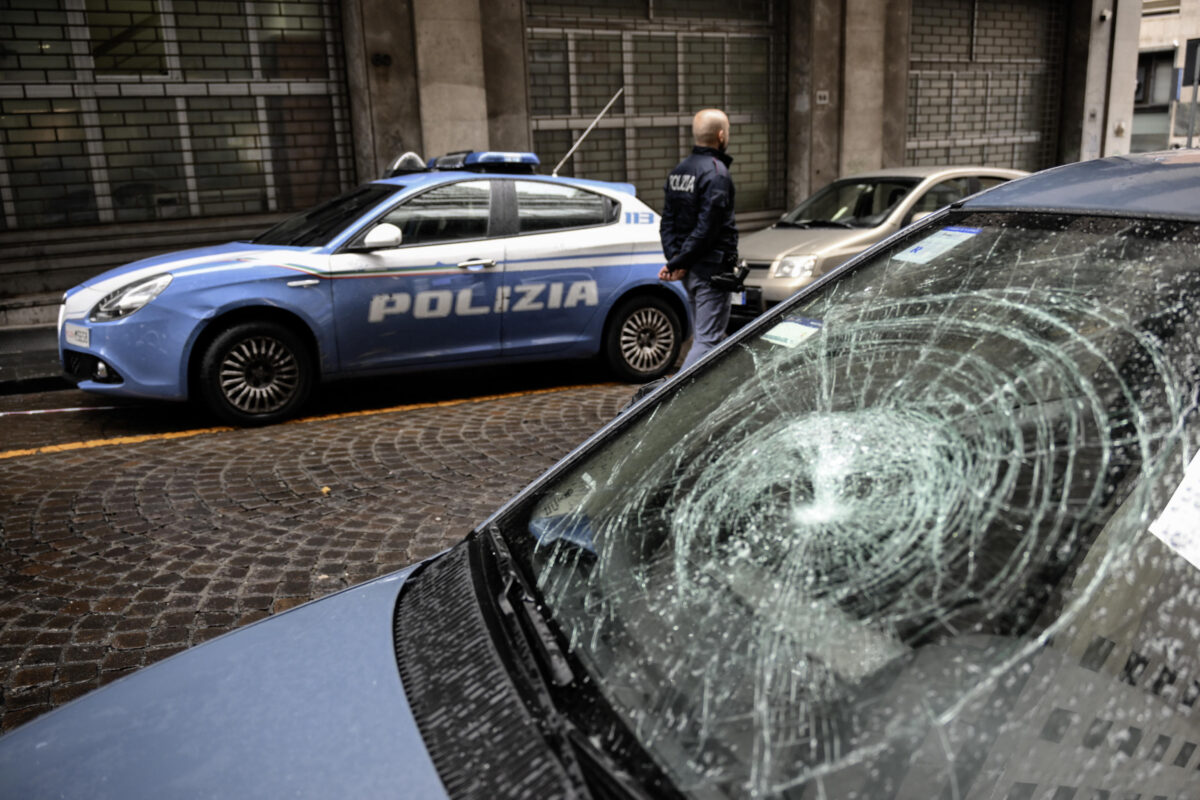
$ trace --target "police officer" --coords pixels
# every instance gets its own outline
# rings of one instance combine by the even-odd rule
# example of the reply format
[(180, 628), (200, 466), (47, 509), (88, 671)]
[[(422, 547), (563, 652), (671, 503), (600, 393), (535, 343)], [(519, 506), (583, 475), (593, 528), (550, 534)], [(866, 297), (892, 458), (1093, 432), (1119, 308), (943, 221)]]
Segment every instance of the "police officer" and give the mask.
[(659, 279), (669, 281), (682, 280), (692, 306), (695, 329), (692, 345), (683, 364), (685, 369), (724, 338), (731, 311), (731, 295), (713, 286), (709, 279), (720, 272), (728, 273), (737, 262), (738, 235), (734, 219), (734, 188), (728, 168), (733, 159), (725, 153), (729, 138), (729, 120), (725, 113), (717, 109), (704, 109), (695, 114), (693, 121), (694, 146), (692, 153), (675, 167), (667, 178), (660, 232), (663, 250), (668, 260), (659, 273)]

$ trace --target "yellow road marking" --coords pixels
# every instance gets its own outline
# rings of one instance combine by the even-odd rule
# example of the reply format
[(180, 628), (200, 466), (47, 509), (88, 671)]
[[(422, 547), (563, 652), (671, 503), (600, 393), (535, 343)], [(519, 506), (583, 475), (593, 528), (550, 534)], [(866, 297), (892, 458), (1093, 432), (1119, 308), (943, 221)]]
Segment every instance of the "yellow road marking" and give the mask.
[[(287, 421), (281, 424), (292, 425), (420, 410), (494, 401), (562, 392), (597, 386), (615, 386), (615, 383), (569, 386), (443, 401), (439, 401), (316, 416)], [(238, 429), (227, 426), (220, 426), (193, 430), (134, 436), (127, 436), (50, 445), (34, 448), (0, 451), (0, 460), (40, 454), (52, 454), (110, 446), (137, 444), (152, 441), (181, 439), (204, 435), (234, 431)]]

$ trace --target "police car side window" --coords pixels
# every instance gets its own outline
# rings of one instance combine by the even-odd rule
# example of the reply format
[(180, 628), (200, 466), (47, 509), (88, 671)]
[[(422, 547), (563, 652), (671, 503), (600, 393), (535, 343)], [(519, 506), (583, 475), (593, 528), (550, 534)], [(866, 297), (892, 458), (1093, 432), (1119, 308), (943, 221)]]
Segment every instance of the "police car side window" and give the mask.
[(439, 186), (410, 199), (388, 212), (380, 221), (391, 223), (401, 229), (403, 246), (487, 237), (488, 233), (490, 206), (490, 183), (486, 180), (460, 182)]
[(612, 219), (610, 211), (613, 204), (609, 199), (597, 194), (566, 185), (529, 181), (515, 181), (518, 212), (518, 233), (531, 233), (604, 224)]

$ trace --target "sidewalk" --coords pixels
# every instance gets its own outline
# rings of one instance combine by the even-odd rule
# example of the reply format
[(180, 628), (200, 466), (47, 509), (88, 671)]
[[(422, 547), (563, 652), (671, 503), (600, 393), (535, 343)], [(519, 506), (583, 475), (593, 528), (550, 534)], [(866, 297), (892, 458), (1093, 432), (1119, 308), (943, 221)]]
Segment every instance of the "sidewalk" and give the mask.
[(69, 388), (71, 384), (63, 377), (57, 350), (57, 329), (52, 324), (24, 327), (0, 327), (0, 395), (7, 395)]

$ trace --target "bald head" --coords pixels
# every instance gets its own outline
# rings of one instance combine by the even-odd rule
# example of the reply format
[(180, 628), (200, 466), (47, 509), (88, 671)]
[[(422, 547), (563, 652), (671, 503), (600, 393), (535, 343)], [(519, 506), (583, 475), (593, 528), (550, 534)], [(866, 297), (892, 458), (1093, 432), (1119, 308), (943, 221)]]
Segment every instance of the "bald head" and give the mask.
[(727, 115), (719, 109), (703, 109), (695, 114), (692, 125), (695, 144), (699, 146), (718, 148), (728, 142), (729, 132), (729, 121)]

